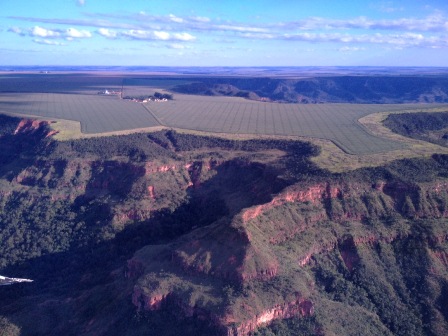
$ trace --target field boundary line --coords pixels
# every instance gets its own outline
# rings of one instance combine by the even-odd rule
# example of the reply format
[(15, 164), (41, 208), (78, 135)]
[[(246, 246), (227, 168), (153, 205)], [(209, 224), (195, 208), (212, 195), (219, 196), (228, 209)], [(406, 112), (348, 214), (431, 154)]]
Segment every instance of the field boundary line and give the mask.
[(149, 114), (152, 115), (153, 118), (158, 122), (160, 126), (164, 126), (167, 127), (167, 125), (163, 123), (162, 122), (145, 104), (142, 104), (142, 105)]

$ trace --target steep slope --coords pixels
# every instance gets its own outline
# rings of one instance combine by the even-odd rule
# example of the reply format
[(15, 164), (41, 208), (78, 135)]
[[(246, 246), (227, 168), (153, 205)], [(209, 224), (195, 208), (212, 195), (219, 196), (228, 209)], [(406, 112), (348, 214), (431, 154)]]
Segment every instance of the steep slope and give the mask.
[[(249, 161), (245, 156), (257, 155), (257, 151), (284, 146), (287, 151), (303, 151), (309, 154), (313, 150), (311, 146), (293, 142), (290, 149), (280, 142), (247, 141), (239, 143), (235, 142), (210, 140), (168, 132), (168, 137), (162, 132), (149, 135), (141, 134), (62, 142), (51, 140), (52, 131), (48, 122), (24, 120), (6, 119), (14, 125), (0, 140), (2, 164), (0, 168), (0, 220), (3, 226), (0, 235), (1, 247), (0, 267), (51, 253), (59, 252), (111, 239), (129, 225), (143, 222), (183, 209), (185, 221), (202, 216), (201, 222), (205, 223), (211, 218), (218, 218), (229, 211), (233, 212), (269, 197), (270, 192), (278, 190), (287, 182), (276, 180), (277, 173), (262, 163)], [(263, 155), (264, 159), (286, 154), (280, 150), (273, 154)], [(244, 186), (238, 176), (238, 172), (245, 176)], [(164, 148), (162, 139), (170, 144), (169, 148)], [(217, 174), (221, 177), (205, 184)], [(207, 147), (220, 149), (219, 154)], [(187, 227), (199, 224), (190, 222)], [(235, 145), (242, 148), (233, 151)]]
[[(446, 260), (448, 229), (445, 219), (448, 215), (448, 181), (444, 178), (418, 184), (390, 177), (375, 183), (353, 182), (355, 176), (347, 176), (333, 181), (298, 184), (287, 188), (267, 203), (244, 209), (230, 221), (223, 220), (197, 230), (167, 245), (148, 246), (138, 252), (128, 263), (128, 278), (138, 278), (133, 294), (133, 302), (139, 311), (160, 309), (169, 304), (176, 304), (186, 316), (206, 319), (212, 322), (223, 335), (246, 335), (273, 321), (294, 317), (315, 317), (315, 334), (359, 334), (360, 329), (350, 331), (343, 323), (343, 314), (358, 314), (358, 327), (368, 324), (371, 334), (389, 334), (400, 335), (443, 334), (448, 331), (445, 308), (438, 303), (444, 298), (443, 289), (448, 279)], [(330, 311), (337, 309), (338, 313), (330, 319)], [(447, 167), (435, 165), (442, 171)], [(342, 319), (338, 322), (332, 321), (334, 317)]]
[[(306, 162), (316, 149), (302, 142), (264, 141), (232, 141), (183, 135), (172, 132), (164, 132), (62, 142), (52, 141), (49, 123), (5, 118), (7, 129), (0, 140), (0, 146), (15, 149), (2, 151), (0, 202), (1, 211), (0, 219), (1, 258), (0, 274), (33, 279), (34, 283), (16, 285), (1, 292), (0, 314), (7, 315), (8, 326), (20, 328), (23, 334), (109, 334), (124, 317), (132, 324), (135, 313), (131, 301), (132, 287), (122, 278), (120, 269), (136, 250), (147, 244), (161, 243), (180, 236), (195, 227), (207, 225), (228, 215), (238, 213), (242, 208), (269, 201), (271, 193), (276, 193), (290, 182), (277, 176), (284, 173), (284, 163), (273, 165), (269, 162)], [(99, 311), (100, 306), (107, 312), (116, 311), (108, 316)], [(308, 164), (300, 169), (305, 171), (314, 165)], [(122, 325), (123, 334), (127, 325)]]
[(23, 121), (5, 118), (0, 140), (0, 159), (0, 202), (1, 276), (33, 279), (33, 282), (0, 287), (0, 325), (14, 334), (31, 335), (143, 335), (148, 334), (179, 335), (249, 335), (296, 334), (315, 335), (444, 335), (448, 332), (447, 313), (448, 263), (448, 157), (440, 154), (427, 159), (400, 160), (380, 168), (364, 169), (342, 174), (331, 174), (315, 167), (308, 159), (319, 150), (303, 142), (271, 140), (236, 141), (180, 134), (172, 131), (63, 142), (52, 141), (50, 123)]

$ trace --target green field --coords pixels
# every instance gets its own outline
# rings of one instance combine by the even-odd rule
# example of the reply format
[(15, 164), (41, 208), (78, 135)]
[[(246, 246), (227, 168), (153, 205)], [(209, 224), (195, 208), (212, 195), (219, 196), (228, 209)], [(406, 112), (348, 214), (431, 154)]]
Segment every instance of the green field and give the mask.
[(114, 96), (85, 95), (73, 94), (33, 93), (11, 93), (11, 94), (0, 94), (0, 112), (4, 112), (18, 114), (35, 115), (35, 116), (79, 121), (81, 125), (81, 131), (84, 133), (100, 133), (126, 130), (158, 126), (159, 124), (155, 118), (140, 104), (120, 99)]
[(402, 144), (389, 140), (377, 137), (369, 133), (357, 120), (362, 117), (372, 113), (388, 111), (394, 111), (414, 109), (418, 111), (431, 105), (412, 104), (408, 105), (362, 104), (289, 104), (267, 103), (224, 97), (213, 97), (176, 95), (175, 100), (162, 103), (152, 102), (146, 106), (158, 119), (165, 126), (194, 130), (220, 133), (300, 136), (319, 138), (331, 140), (346, 152), (353, 154), (364, 154), (379, 153), (402, 148)]
[(403, 148), (404, 144), (372, 135), (357, 120), (371, 113), (390, 111), (412, 110), (419, 111), (434, 105), (408, 104), (387, 105), (383, 104), (290, 104), (268, 103), (247, 100), (240, 98), (175, 95), (175, 100), (166, 102), (152, 102), (143, 104), (122, 100), (115, 96), (44, 93), (1, 93), (0, 98), (0, 112), (31, 115), (43, 117), (80, 121), (82, 133), (92, 134), (162, 126), (191, 130), (219, 133), (294, 136), (303, 136), (331, 140), (348, 154), (367, 154), (380, 153)]

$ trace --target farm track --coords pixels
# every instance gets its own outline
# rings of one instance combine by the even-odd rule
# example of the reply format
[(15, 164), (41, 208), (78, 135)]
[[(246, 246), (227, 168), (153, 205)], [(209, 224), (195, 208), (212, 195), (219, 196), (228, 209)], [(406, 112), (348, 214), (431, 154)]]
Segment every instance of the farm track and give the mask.
[(380, 105), (370, 104), (325, 104), (309, 105), (266, 103), (235, 98), (176, 95), (175, 100), (164, 102), (151, 102), (146, 105), (107, 96), (46, 93), (1, 93), (0, 98), (0, 112), (79, 121), (82, 133), (93, 134), (163, 126), (191, 130), (218, 133), (270, 135), (279, 136), (300, 136), (331, 140), (348, 154), (373, 154), (402, 149), (404, 145), (395, 141), (378, 137), (368, 132), (365, 128), (357, 120), (371, 113), (410, 110), (418, 111), (436, 106), (438, 107), (447, 105), (395, 104), (384, 104)]
[(147, 111), (161, 126), (167, 126), (165, 125), (164, 125), (156, 115), (150, 110), (148, 106), (143, 104), (143, 106)]

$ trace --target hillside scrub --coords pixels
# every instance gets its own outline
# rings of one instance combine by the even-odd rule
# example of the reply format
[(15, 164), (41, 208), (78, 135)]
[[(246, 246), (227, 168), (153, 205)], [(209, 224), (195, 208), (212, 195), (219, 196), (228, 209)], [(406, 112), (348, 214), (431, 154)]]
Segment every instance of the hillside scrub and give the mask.
[(311, 144), (297, 141), (261, 140), (238, 141), (184, 134), (171, 131), (58, 142), (49, 137), (45, 125), (39, 131), (14, 134), (16, 119), (6, 119), (0, 142), (0, 274), (34, 279), (33, 283), (1, 287), (0, 323), (12, 333), (27, 335), (66, 334), (89, 335), (140, 335), (157, 332), (169, 335), (198, 333), (244, 335), (318, 335), (325, 334), (358, 335), (444, 335), (448, 329), (446, 305), (447, 273), (448, 155), (437, 155), (424, 159), (398, 160), (382, 167), (361, 169), (346, 173), (332, 174), (312, 164), (309, 159), (320, 150)]
[(447, 147), (448, 145), (448, 112), (426, 113), (420, 113), (408, 113), (390, 114), (384, 122), (384, 125), (389, 128), (395, 133), (416, 139), (426, 141)]

